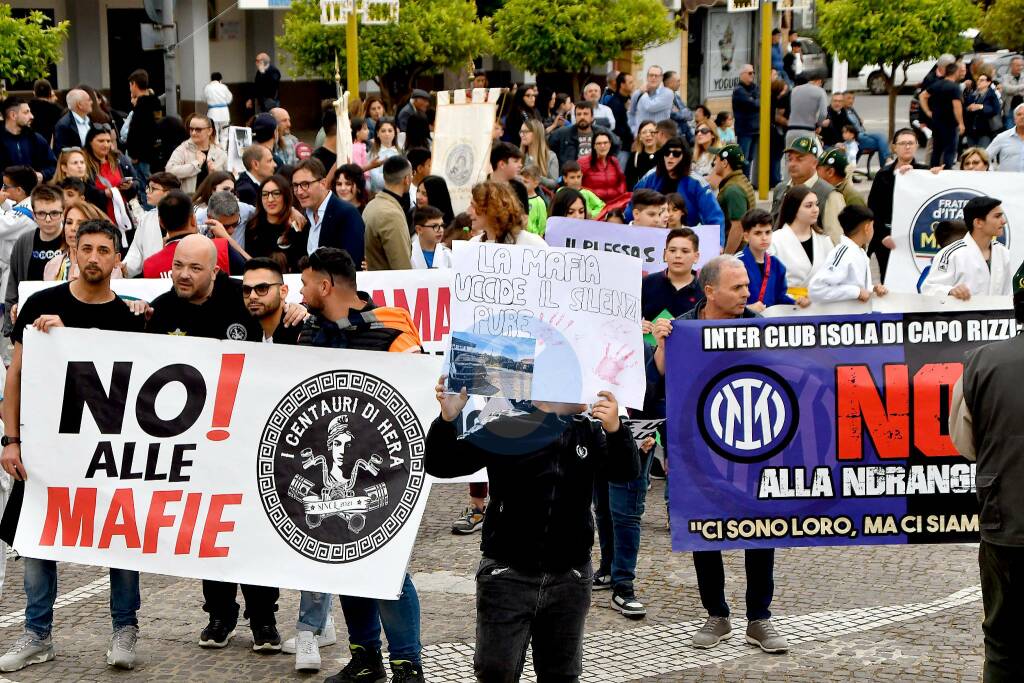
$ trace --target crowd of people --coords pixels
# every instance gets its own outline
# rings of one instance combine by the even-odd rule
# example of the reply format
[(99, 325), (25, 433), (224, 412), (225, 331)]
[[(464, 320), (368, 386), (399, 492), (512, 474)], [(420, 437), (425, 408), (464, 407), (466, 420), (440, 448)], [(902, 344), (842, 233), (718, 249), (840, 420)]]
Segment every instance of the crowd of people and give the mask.
[[(68, 91), (62, 112), (48, 83), (39, 80), (31, 102), (11, 96), (2, 102), (0, 252), (10, 364), (4, 396), (3, 470), (20, 482), (36, 453), (21, 457), (19, 432), (22, 343), (24, 328), (89, 327), (225, 339), (241, 325), (248, 341), (399, 352), (420, 350), (419, 335), (406, 311), (376, 305), (356, 287), (356, 271), (450, 268), (452, 242), (460, 240), (542, 246), (548, 217), (600, 220), (643, 228), (667, 228), (663, 270), (642, 281), (643, 333), (652, 335), (645, 417), (664, 417), (665, 342), (673, 319), (752, 318), (771, 305), (860, 300), (887, 293), (872, 281), (869, 256), (876, 255), (884, 277), (896, 174), (918, 167), (916, 129), (902, 129), (891, 142), (865, 130), (851, 92), (826, 96), (819, 78), (773, 80), (772, 210), (757, 208), (749, 161), (756, 155), (759, 98), (752, 65), (742, 66), (731, 113), (688, 108), (678, 95), (679, 74), (651, 66), (640, 85), (630, 73), (612, 73), (605, 87), (588, 82), (579, 101), (526, 83), (508, 94), (494, 127), (489, 179), (474, 186), (468, 210), (455, 214), (447, 183), (431, 169), (432, 97), (417, 89), (392, 118), (380, 97), (368, 96), (351, 119), (352, 159), (339, 164), (334, 107), (323, 107), (321, 130), (311, 145), (298, 139), (277, 97), (277, 70), (260, 54), (250, 125), (253, 143), (241, 153), (242, 173), (229, 172), (225, 139), (231, 94), (215, 73), (206, 91), (208, 111), (187, 116), (177, 142), (142, 69), (128, 79), (134, 108), (126, 117), (111, 111), (98, 91), (83, 86)], [(481, 681), (518, 680), (531, 638), (538, 680), (576, 680), (582, 670), (582, 634), (593, 591), (609, 590), (611, 606), (630, 619), (644, 618), (647, 609), (636, 588), (641, 524), (650, 477), (665, 476), (652, 438), (636, 446), (610, 393), (591, 406), (536, 403), (459, 436), (454, 424), (467, 399), (437, 385), (440, 416), (429, 428), (425, 467), (437, 477), (454, 477), (486, 467), (491, 484), (469, 485), (467, 510), (451, 525), (454, 533), (483, 532), (483, 560), (478, 571), (476, 671)], [(380, 631), (387, 635), (393, 682), (421, 681), (419, 598), (408, 574), (397, 601), (340, 596), (352, 659), (330, 682), (386, 681)], [(1009, 292), (1009, 253), (993, 240), (1006, 224), (997, 200), (982, 197), (967, 203), (964, 224), (944, 227), (945, 246), (919, 287), (924, 294), (961, 296)], [(303, 591), (294, 638), (283, 641), (276, 627), (277, 588), (241, 586), (255, 651), (293, 651), (297, 671), (320, 670), (319, 648), (336, 641), (330, 595)], [(52, 622), (57, 583), (55, 563), (25, 557), (25, 632), (0, 660), (0, 671), (11, 671), (53, 659)], [(771, 624), (774, 552), (747, 551), (746, 640), (769, 653), (786, 652), (789, 643)], [(707, 622), (693, 637), (693, 647), (711, 648), (732, 634), (721, 553), (697, 552), (693, 557)], [(138, 572), (112, 569), (110, 665), (134, 667), (140, 599)], [(202, 647), (223, 648), (235, 634), (240, 612), (234, 583), (202, 582), (208, 623), (197, 640)], [(1020, 151), (1004, 144), (1004, 132), (985, 150), (980, 136), (960, 160), (965, 170), (1020, 165)], [(150, 302), (124, 303), (110, 291), (111, 278), (171, 278), (172, 290)], [(859, 150), (876, 150), (885, 162), (866, 201), (851, 184)], [(517, 457), (496, 457), (485, 445), (525, 426), (542, 435)], [(716, 257), (695, 272), (701, 245), (694, 226), (721, 225)], [(18, 285), (35, 279), (65, 282), (39, 293), (18, 306)], [(303, 305), (287, 304), (286, 273), (301, 273)], [(5, 511), (3, 535), (10, 542), (21, 503), (16, 493)], [(938, 91), (921, 108), (940, 121)], [(589, 563), (596, 529), (601, 555), (596, 571)], [(1018, 136), (1024, 138), (1024, 104), (1013, 113)], [(978, 103), (990, 106), (979, 78)], [(580, 460), (576, 448), (587, 448), (595, 457)], [(473, 86), (486, 87), (486, 74), (477, 73)]]

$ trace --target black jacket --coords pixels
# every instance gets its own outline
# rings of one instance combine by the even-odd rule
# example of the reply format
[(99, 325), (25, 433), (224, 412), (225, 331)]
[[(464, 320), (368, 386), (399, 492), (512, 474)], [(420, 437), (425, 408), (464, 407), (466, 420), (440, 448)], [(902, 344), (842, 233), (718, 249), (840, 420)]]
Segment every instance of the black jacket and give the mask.
[[(341, 201), (332, 190), (322, 221), (317, 247), (333, 247), (343, 249), (349, 253), (358, 271), (364, 258), (365, 232), (365, 224), (359, 210), (349, 203)], [(305, 254), (310, 230), (309, 225), (301, 232), (293, 235), (288, 251)], [(293, 254), (289, 253), (288, 256), (291, 263)]]
[(23, 129), (19, 135), (13, 135), (4, 127), (0, 126), (0, 169), (5, 169), (10, 166), (19, 165), (25, 165), (43, 174), (44, 181), (48, 181), (54, 174), (56, 166), (56, 160), (47, 143), (42, 136), (30, 129)]
[[(558, 158), (560, 168), (568, 161), (577, 161), (579, 157), (579, 143), (577, 126), (574, 124), (570, 126), (562, 126), (548, 136), (548, 145)], [(609, 154), (612, 156), (616, 155), (620, 147), (620, 140), (616, 134), (605, 127), (592, 123), (592, 134), (603, 133), (608, 134), (612, 141), (612, 148)]]
[(481, 546), (484, 557), (497, 560), (524, 572), (562, 572), (589, 562), (595, 529), (591, 509), (595, 476), (610, 481), (627, 482), (640, 476), (640, 457), (628, 426), (608, 435), (598, 421), (584, 415), (560, 416), (531, 409), (527, 412), (508, 411), (481, 422), (463, 436), (457, 436), (455, 425), (438, 416), (428, 431), (425, 455), (425, 470), (434, 477), (449, 478), (470, 474), (486, 466), (490, 487), (490, 501), (484, 523)]
[(75, 147), (84, 147), (83, 141), (79, 134), (78, 129), (71, 112), (67, 111), (55, 124), (53, 132), (53, 149), (55, 156), (59, 156), (61, 149)]
[(143, 95), (137, 99), (133, 112), (127, 136), (126, 151), (131, 160), (147, 163), (151, 163), (158, 157), (159, 147), (159, 136), (157, 130), (157, 124), (162, 115), (162, 108), (158, 97), (154, 95)]
[(259, 186), (249, 176), (247, 172), (242, 172), (239, 176), (235, 184), (235, 194), (239, 201), (258, 207), (259, 191)]
[[(874, 216), (875, 236), (879, 242), (885, 236), (890, 234), (893, 210), (895, 177), (897, 162), (896, 160), (877, 172), (873, 180), (867, 203)], [(926, 165), (913, 161), (912, 165), (914, 169), (928, 169)]]
[(63, 109), (56, 104), (46, 99), (38, 98), (33, 98), (28, 102), (33, 115), (32, 129), (36, 132), (40, 134), (49, 146), (52, 139), (55, 124), (62, 115)]
[(605, 103), (613, 112), (615, 119), (615, 124), (614, 133), (620, 138), (620, 146), (622, 150), (631, 150), (633, 144), (634, 136), (630, 127), (628, 119), (628, 112), (629, 98), (616, 93), (612, 93)]

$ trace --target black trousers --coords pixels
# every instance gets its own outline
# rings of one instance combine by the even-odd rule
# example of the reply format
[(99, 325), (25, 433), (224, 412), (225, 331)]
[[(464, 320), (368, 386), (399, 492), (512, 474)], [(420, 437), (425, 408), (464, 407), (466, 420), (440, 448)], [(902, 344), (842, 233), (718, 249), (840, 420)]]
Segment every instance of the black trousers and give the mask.
[(982, 541), (979, 550), (979, 564), (985, 617), (983, 623), (985, 650), (984, 683), (1010, 683), (1024, 680), (1024, 652), (1019, 641), (1020, 616), (1024, 607), (1024, 547), (999, 546)]
[[(770, 607), (774, 591), (774, 548), (766, 549), (748, 549), (744, 551), (746, 578), (746, 614), (749, 621), (767, 619), (771, 617)], [(696, 551), (692, 553), (697, 577), (699, 594), (703, 605), (709, 616), (729, 617), (730, 613), (725, 594), (725, 579), (723, 559), (720, 551)]]
[(476, 592), (477, 607), (476, 644), (474, 664), (477, 681), (481, 683), (513, 683), (519, 681), (523, 671), (527, 649), (532, 637), (534, 669), (538, 683), (576, 683), (582, 672), (583, 636), (585, 619), (590, 606), (593, 572), (589, 561), (583, 566), (561, 573), (522, 573), (494, 560), (484, 558), (478, 568)]
[[(241, 584), (242, 593), (245, 599), (245, 611), (243, 616), (250, 621), (251, 626), (276, 625), (275, 613), (279, 596), (279, 588)], [(203, 591), (205, 602), (203, 608), (210, 615), (211, 619), (216, 618), (229, 622), (236, 622), (238, 618), (239, 606), (235, 600), (239, 584), (207, 580), (203, 580)]]

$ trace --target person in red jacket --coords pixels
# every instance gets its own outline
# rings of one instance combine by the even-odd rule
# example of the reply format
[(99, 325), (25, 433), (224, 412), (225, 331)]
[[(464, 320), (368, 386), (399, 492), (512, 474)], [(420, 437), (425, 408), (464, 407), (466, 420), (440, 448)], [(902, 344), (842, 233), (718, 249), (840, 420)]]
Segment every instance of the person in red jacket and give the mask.
[(592, 144), (592, 150), (590, 154), (579, 159), (579, 163), (583, 174), (583, 186), (590, 190), (606, 203), (615, 199), (626, 192), (626, 179), (617, 158), (613, 152), (613, 140), (609, 134), (601, 132), (595, 132)]

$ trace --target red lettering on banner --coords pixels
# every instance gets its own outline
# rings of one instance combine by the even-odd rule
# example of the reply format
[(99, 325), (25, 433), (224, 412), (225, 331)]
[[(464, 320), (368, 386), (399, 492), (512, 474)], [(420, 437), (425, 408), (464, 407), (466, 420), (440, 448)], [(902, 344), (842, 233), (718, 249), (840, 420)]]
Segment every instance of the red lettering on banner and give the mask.
[(885, 405), (868, 366), (836, 366), (836, 404), (838, 460), (861, 460), (863, 456), (863, 428), (865, 423), (879, 457), (883, 459), (904, 458), (909, 457), (910, 431), (910, 389), (906, 364), (885, 364), (884, 369), (884, 383)]
[(93, 542), (97, 488), (76, 488), (74, 506), (70, 503), (70, 491), (68, 487), (47, 487), (47, 510), (43, 529), (39, 544), (43, 546), (54, 546), (58, 526), (62, 527), (61, 546), (91, 546)]
[[(936, 363), (924, 365), (914, 376), (914, 443), (925, 456), (940, 457), (956, 455), (958, 452), (948, 434), (948, 428), (942, 428), (947, 424), (949, 403), (952, 398), (952, 388), (963, 373), (962, 363)], [(942, 390), (944, 386), (949, 388), (946, 397), (946, 405), (942, 406)]]
[(175, 516), (163, 514), (167, 503), (180, 501), (183, 491), (154, 491), (152, 498), (152, 502), (147, 517), (144, 535), (143, 554), (152, 554), (157, 552), (160, 528), (172, 528), (176, 519)]
[(430, 341), (438, 341), (450, 332), (450, 319), (449, 315), (450, 307), (450, 289), (447, 287), (443, 287), (438, 290), (438, 298), (434, 328), (435, 337)]
[(206, 520), (201, 539), (199, 553), (199, 558), (212, 557), (227, 557), (230, 548), (216, 545), (218, 534), (233, 531), (235, 525), (234, 521), (222, 521), (221, 516), (226, 505), (240, 505), (242, 500), (242, 494), (215, 494), (211, 498)]
[[(124, 537), (127, 548), (140, 548), (140, 542), (136, 520), (133, 490), (128, 488), (115, 490), (101, 533), (98, 548), (104, 549), (109, 548), (113, 535), (120, 535)], [(119, 518), (123, 518), (123, 522), (118, 522)]]
[(390, 305), (386, 301), (383, 290), (372, 290), (371, 297), (374, 302), (376, 306), (381, 307)]
[(194, 534), (194, 530), (198, 515), (202, 494), (198, 493), (190, 493), (187, 497), (176, 543), (175, 550), (176, 555), (188, 554), (191, 550), (191, 541)]
[(410, 308), (405, 290), (401, 289), (394, 290), (394, 306), (402, 308), (408, 311), (413, 319), (414, 324), (419, 331), (421, 340), (433, 340), (431, 333), (430, 304), (429, 289), (420, 288), (416, 290), (416, 297), (414, 306)]

